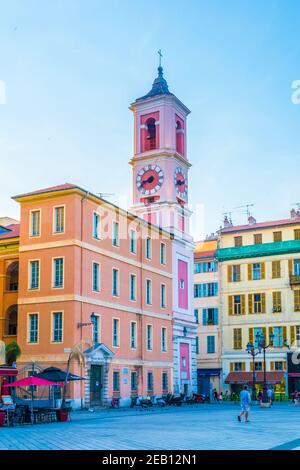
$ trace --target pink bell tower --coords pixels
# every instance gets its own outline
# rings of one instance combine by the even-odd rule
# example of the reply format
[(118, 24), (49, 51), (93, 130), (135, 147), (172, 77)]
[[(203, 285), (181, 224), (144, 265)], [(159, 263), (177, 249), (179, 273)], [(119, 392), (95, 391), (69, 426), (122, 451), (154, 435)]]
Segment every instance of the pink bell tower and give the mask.
[(196, 390), (196, 384), (197, 380), (195, 335), (196, 329), (193, 306), (193, 240), (189, 233), (189, 229), (191, 212), (188, 207), (188, 171), (191, 166), (187, 157), (186, 121), (190, 111), (175, 95), (170, 92), (166, 81), (163, 76), (163, 69), (161, 65), (161, 51), (157, 77), (154, 81), (151, 89), (148, 93), (131, 104), (130, 108), (134, 115), (134, 155), (130, 162), (133, 170), (133, 204), (130, 211), (151, 223), (158, 226), (171, 233), (174, 238), (172, 251), (173, 275), (173, 341), (174, 375), (173, 379), (175, 392), (191, 392)]

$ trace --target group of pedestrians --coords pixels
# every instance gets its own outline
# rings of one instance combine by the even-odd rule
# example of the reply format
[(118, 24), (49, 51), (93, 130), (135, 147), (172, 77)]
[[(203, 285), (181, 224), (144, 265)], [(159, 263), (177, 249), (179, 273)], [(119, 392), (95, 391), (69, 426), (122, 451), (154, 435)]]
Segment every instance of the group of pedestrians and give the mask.
[[(251, 397), (246, 384), (240, 394), (241, 413), (237, 417), (239, 422), (243, 421), (242, 420), (243, 415), (245, 415), (245, 422), (249, 424), (249, 415), (251, 404)], [(268, 402), (272, 405), (274, 398), (274, 390), (269, 387), (266, 392), (267, 396)], [(263, 399), (263, 392), (259, 391), (257, 398), (261, 403)]]

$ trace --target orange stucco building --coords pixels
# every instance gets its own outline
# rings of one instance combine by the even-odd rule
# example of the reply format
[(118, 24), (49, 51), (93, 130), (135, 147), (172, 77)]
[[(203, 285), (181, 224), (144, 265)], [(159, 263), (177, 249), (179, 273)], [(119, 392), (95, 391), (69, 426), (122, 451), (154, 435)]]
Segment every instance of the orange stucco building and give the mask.
[[(19, 262), (19, 276), (18, 291), (7, 292), (3, 288), (3, 310), (8, 306), (6, 298), (15, 297), (9, 301), (14, 305), (18, 302), (18, 330), (15, 336), (22, 352), (18, 365), (19, 369), (31, 371), (33, 363), (36, 370), (50, 366), (65, 368), (71, 351), (78, 346), (85, 356), (85, 365), (72, 362), (71, 371), (85, 377), (87, 380), (71, 384), (70, 395), (75, 406), (104, 404), (113, 397), (127, 398), (133, 395), (161, 394), (172, 390), (172, 274), (171, 236), (160, 229), (74, 185), (67, 184), (14, 197), (21, 207), (20, 235), (18, 240)], [(2, 262), (8, 266), (6, 257)]]

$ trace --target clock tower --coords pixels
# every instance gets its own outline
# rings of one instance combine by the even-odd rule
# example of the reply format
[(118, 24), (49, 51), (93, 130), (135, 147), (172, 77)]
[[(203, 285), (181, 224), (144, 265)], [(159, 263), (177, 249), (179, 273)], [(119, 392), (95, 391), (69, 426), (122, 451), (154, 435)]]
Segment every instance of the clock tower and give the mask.
[(172, 245), (173, 295), (173, 327), (174, 391), (189, 393), (196, 390), (197, 377), (196, 362), (196, 341), (195, 337), (196, 329), (193, 305), (193, 240), (189, 233), (189, 229), (191, 212), (188, 207), (189, 188), (188, 183), (188, 172), (191, 166), (187, 157), (186, 121), (190, 111), (169, 89), (167, 82), (164, 77), (160, 54), (158, 73), (149, 92), (132, 103), (130, 108), (134, 115), (134, 154), (130, 162), (133, 172), (133, 204), (130, 211), (154, 225), (158, 225), (174, 237)]

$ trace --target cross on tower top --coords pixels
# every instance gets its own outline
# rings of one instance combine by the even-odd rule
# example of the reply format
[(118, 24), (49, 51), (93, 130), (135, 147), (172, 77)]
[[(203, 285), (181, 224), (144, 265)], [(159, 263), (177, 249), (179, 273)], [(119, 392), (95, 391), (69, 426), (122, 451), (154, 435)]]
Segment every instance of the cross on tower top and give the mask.
[(159, 67), (161, 67), (161, 60), (163, 56), (162, 51), (161, 53), (161, 49), (158, 50), (159, 60)]

